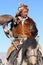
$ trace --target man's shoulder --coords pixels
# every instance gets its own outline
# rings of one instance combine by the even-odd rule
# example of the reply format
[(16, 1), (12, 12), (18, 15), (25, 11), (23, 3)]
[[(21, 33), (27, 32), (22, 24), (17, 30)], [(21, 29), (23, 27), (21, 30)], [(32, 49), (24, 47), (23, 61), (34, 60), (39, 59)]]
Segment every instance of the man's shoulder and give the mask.
[(28, 19), (27, 17), (28, 21), (31, 21), (29, 22), (35, 24), (34, 20), (30, 17), (28, 15)]
[(28, 19), (32, 21), (34, 20), (32, 18), (28, 16)]

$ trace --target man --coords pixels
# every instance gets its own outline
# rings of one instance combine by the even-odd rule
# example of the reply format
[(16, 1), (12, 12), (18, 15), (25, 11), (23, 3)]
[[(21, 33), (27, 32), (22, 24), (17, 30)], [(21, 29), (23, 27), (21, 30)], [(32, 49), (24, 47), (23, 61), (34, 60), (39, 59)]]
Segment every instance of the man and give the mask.
[[(16, 42), (17, 43), (17, 45), (20, 44), (20, 40), (17, 39), (16, 38), (23, 38), (23, 45), (25, 43), (25, 41), (29, 41), (29, 45), (32, 44), (34, 42), (35, 45), (35, 48), (37, 46), (37, 43), (35, 38), (38, 35), (38, 31), (35, 22), (32, 20), (32, 18), (28, 17), (28, 11), (29, 11), (29, 9), (27, 5), (24, 5), (24, 4), (20, 4), (20, 7), (18, 8), (18, 12), (16, 13), (16, 16), (15, 16), (15, 21), (14, 20), (12, 20), (13, 22), (11, 23), (11, 28), (10, 31), (11, 31), (11, 36), (9, 31), (9, 34), (7, 34), (8, 33), (8, 29), (4, 26), (4, 30), (7, 35), (9, 37), (9, 36), (14, 37), (15, 39), (14, 43)], [(11, 51), (12, 52), (11, 50), (10, 50), (12, 46), (9, 48), (10, 51), (6, 53), (9, 53)], [(32, 42), (30, 42), (30, 39)], [(7, 55), (9, 57), (9, 54)], [(17, 40), (18, 42), (16, 42)], [(14, 48), (13, 49), (14, 50)], [(7, 31), (6, 30), (7, 30)], [(15, 52), (14, 52), (15, 53)], [(11, 55), (11, 54), (10, 54)], [(12, 55), (13, 56), (13, 55)], [(10, 56), (11, 57), (11, 56)], [(11, 61), (12, 61), (12, 60)]]
[(15, 29), (15, 33), (14, 34), (13, 33), (14, 37), (16, 36), (17, 37), (21, 36), (20, 37), (24, 36), (22, 37), (30, 37), (28, 36), (32, 37), (36, 37), (38, 33), (38, 31), (36, 27), (35, 22), (29, 17), (28, 16), (28, 10), (29, 12), (28, 6), (27, 6), (23, 4), (22, 3), (18, 9), (18, 11), (15, 17), (16, 21), (16, 24), (14, 23), (11, 24), (11, 30), (13, 30), (12, 26), (13, 27), (14, 25)]

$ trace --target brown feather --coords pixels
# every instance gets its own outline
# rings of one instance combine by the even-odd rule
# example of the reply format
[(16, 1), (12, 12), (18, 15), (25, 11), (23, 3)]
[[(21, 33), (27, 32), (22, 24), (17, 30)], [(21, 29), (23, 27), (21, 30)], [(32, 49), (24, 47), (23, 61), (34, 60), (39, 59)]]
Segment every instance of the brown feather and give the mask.
[(3, 25), (4, 23), (8, 23), (12, 21), (13, 20), (13, 16), (6, 14), (4, 15), (0, 15), (0, 25)]

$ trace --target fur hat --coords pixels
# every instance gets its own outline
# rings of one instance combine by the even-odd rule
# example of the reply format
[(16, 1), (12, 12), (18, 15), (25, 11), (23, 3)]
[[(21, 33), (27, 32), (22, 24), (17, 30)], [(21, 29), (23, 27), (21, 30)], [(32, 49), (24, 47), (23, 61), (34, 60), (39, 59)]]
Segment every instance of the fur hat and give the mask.
[(19, 6), (18, 11), (21, 11), (25, 9), (29, 10), (28, 6), (23, 4), (24, 3), (20, 3), (20, 8)]
[(20, 3), (20, 5), (16, 14), (16, 15), (20, 15), (21, 12), (25, 9), (29, 10), (28, 6), (23, 4), (24, 3)]

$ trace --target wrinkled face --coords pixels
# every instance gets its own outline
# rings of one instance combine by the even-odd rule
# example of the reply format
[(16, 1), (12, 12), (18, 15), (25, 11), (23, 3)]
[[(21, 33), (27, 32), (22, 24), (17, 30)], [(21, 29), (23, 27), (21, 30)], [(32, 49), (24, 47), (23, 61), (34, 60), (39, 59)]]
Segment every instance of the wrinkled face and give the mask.
[(26, 10), (25, 8), (21, 13), (21, 17), (23, 17), (23, 18), (27, 16), (28, 12), (27, 8)]

